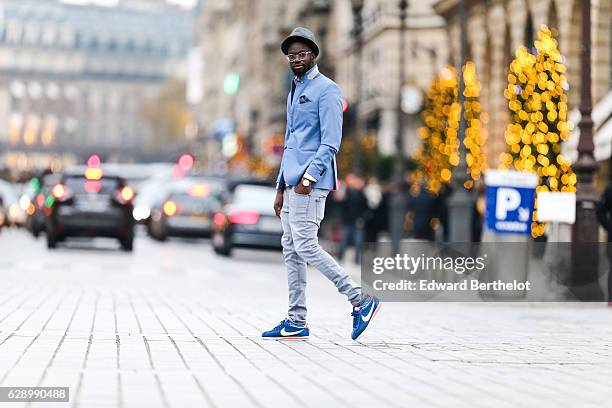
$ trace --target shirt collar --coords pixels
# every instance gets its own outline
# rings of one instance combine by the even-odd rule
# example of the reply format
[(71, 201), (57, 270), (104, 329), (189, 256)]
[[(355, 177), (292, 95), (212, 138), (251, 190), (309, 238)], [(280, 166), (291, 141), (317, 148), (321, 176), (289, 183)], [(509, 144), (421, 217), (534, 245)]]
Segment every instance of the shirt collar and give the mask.
[(294, 77), (294, 82), (304, 82), (304, 80), (308, 80), (308, 81), (312, 80), (319, 74), (318, 65), (316, 64), (311, 68), (301, 77)]

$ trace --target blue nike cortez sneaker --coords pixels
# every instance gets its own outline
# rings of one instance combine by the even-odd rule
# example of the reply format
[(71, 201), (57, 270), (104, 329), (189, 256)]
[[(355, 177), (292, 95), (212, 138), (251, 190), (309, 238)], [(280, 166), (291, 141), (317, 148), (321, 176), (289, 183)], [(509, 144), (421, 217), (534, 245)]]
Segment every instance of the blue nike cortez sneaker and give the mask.
[(284, 319), (286, 320), (281, 321), (279, 325), (268, 331), (262, 332), (262, 338), (266, 339), (275, 340), (307, 340), (309, 337), (309, 329), (307, 324), (297, 323), (292, 321), (288, 319)]
[(359, 306), (355, 307), (351, 315), (353, 316), (353, 328), (351, 337), (354, 341), (363, 333), (382, 306), (378, 298), (374, 297), (368, 295), (362, 299)]

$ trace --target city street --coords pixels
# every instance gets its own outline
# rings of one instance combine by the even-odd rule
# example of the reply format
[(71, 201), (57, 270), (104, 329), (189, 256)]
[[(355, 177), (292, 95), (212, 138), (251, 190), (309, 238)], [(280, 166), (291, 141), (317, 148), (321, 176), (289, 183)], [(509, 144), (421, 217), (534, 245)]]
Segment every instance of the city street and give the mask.
[[(76, 242), (49, 252), (43, 239), (35, 240), (24, 231), (4, 229), (0, 234), (0, 268), (3, 283), (0, 292), (0, 386), (70, 386), (70, 407), (118, 407), (377, 406), (494, 407), (539, 406), (607, 406), (612, 396), (612, 310), (599, 304), (530, 304), (386, 303), (377, 319), (357, 343), (350, 340), (350, 306), (316, 270), (309, 274), (309, 320), (312, 338), (307, 342), (262, 341), (259, 334), (284, 318), (286, 299), (285, 274), (280, 253), (243, 250), (228, 259), (215, 256), (207, 240), (172, 240), (161, 244), (139, 233), (133, 254), (118, 251), (114, 241)], [(0, 406), (67, 406), (66, 402), (12, 405), (4, 402)]]

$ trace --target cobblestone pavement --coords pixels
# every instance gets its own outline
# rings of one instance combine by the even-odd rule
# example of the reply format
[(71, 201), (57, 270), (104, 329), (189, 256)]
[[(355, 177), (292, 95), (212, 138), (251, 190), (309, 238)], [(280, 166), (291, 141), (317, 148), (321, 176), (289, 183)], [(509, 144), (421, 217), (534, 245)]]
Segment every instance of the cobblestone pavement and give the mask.
[(238, 251), (231, 260), (214, 256), (207, 241), (174, 240), (161, 244), (139, 236), (133, 255), (115, 250), (114, 243), (96, 242), (97, 249), (81, 242), (50, 252), (45, 249), (43, 240), (36, 241), (20, 231), (0, 232), (0, 386), (70, 386), (70, 403), (0, 404), (4, 406), (79, 407), (241, 407), (296, 406), (487, 407), (610, 406), (612, 399), (612, 310), (599, 304), (521, 304), (385, 303), (379, 316), (358, 342), (350, 341), (350, 307), (329, 282), (314, 270), (309, 273), (309, 321), (312, 336), (309, 342), (278, 342), (261, 340), (260, 333), (283, 319), (286, 305), (286, 279), (279, 252)]

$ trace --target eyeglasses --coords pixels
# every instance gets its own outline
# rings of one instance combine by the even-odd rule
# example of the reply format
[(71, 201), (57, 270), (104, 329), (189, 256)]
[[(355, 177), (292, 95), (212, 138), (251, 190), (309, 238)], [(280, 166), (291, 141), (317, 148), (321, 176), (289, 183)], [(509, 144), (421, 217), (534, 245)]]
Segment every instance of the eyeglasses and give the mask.
[(308, 54), (312, 54), (312, 52), (310, 51), (302, 51), (296, 54), (287, 54), (286, 57), (289, 62), (294, 62), (297, 60), (304, 60)]

